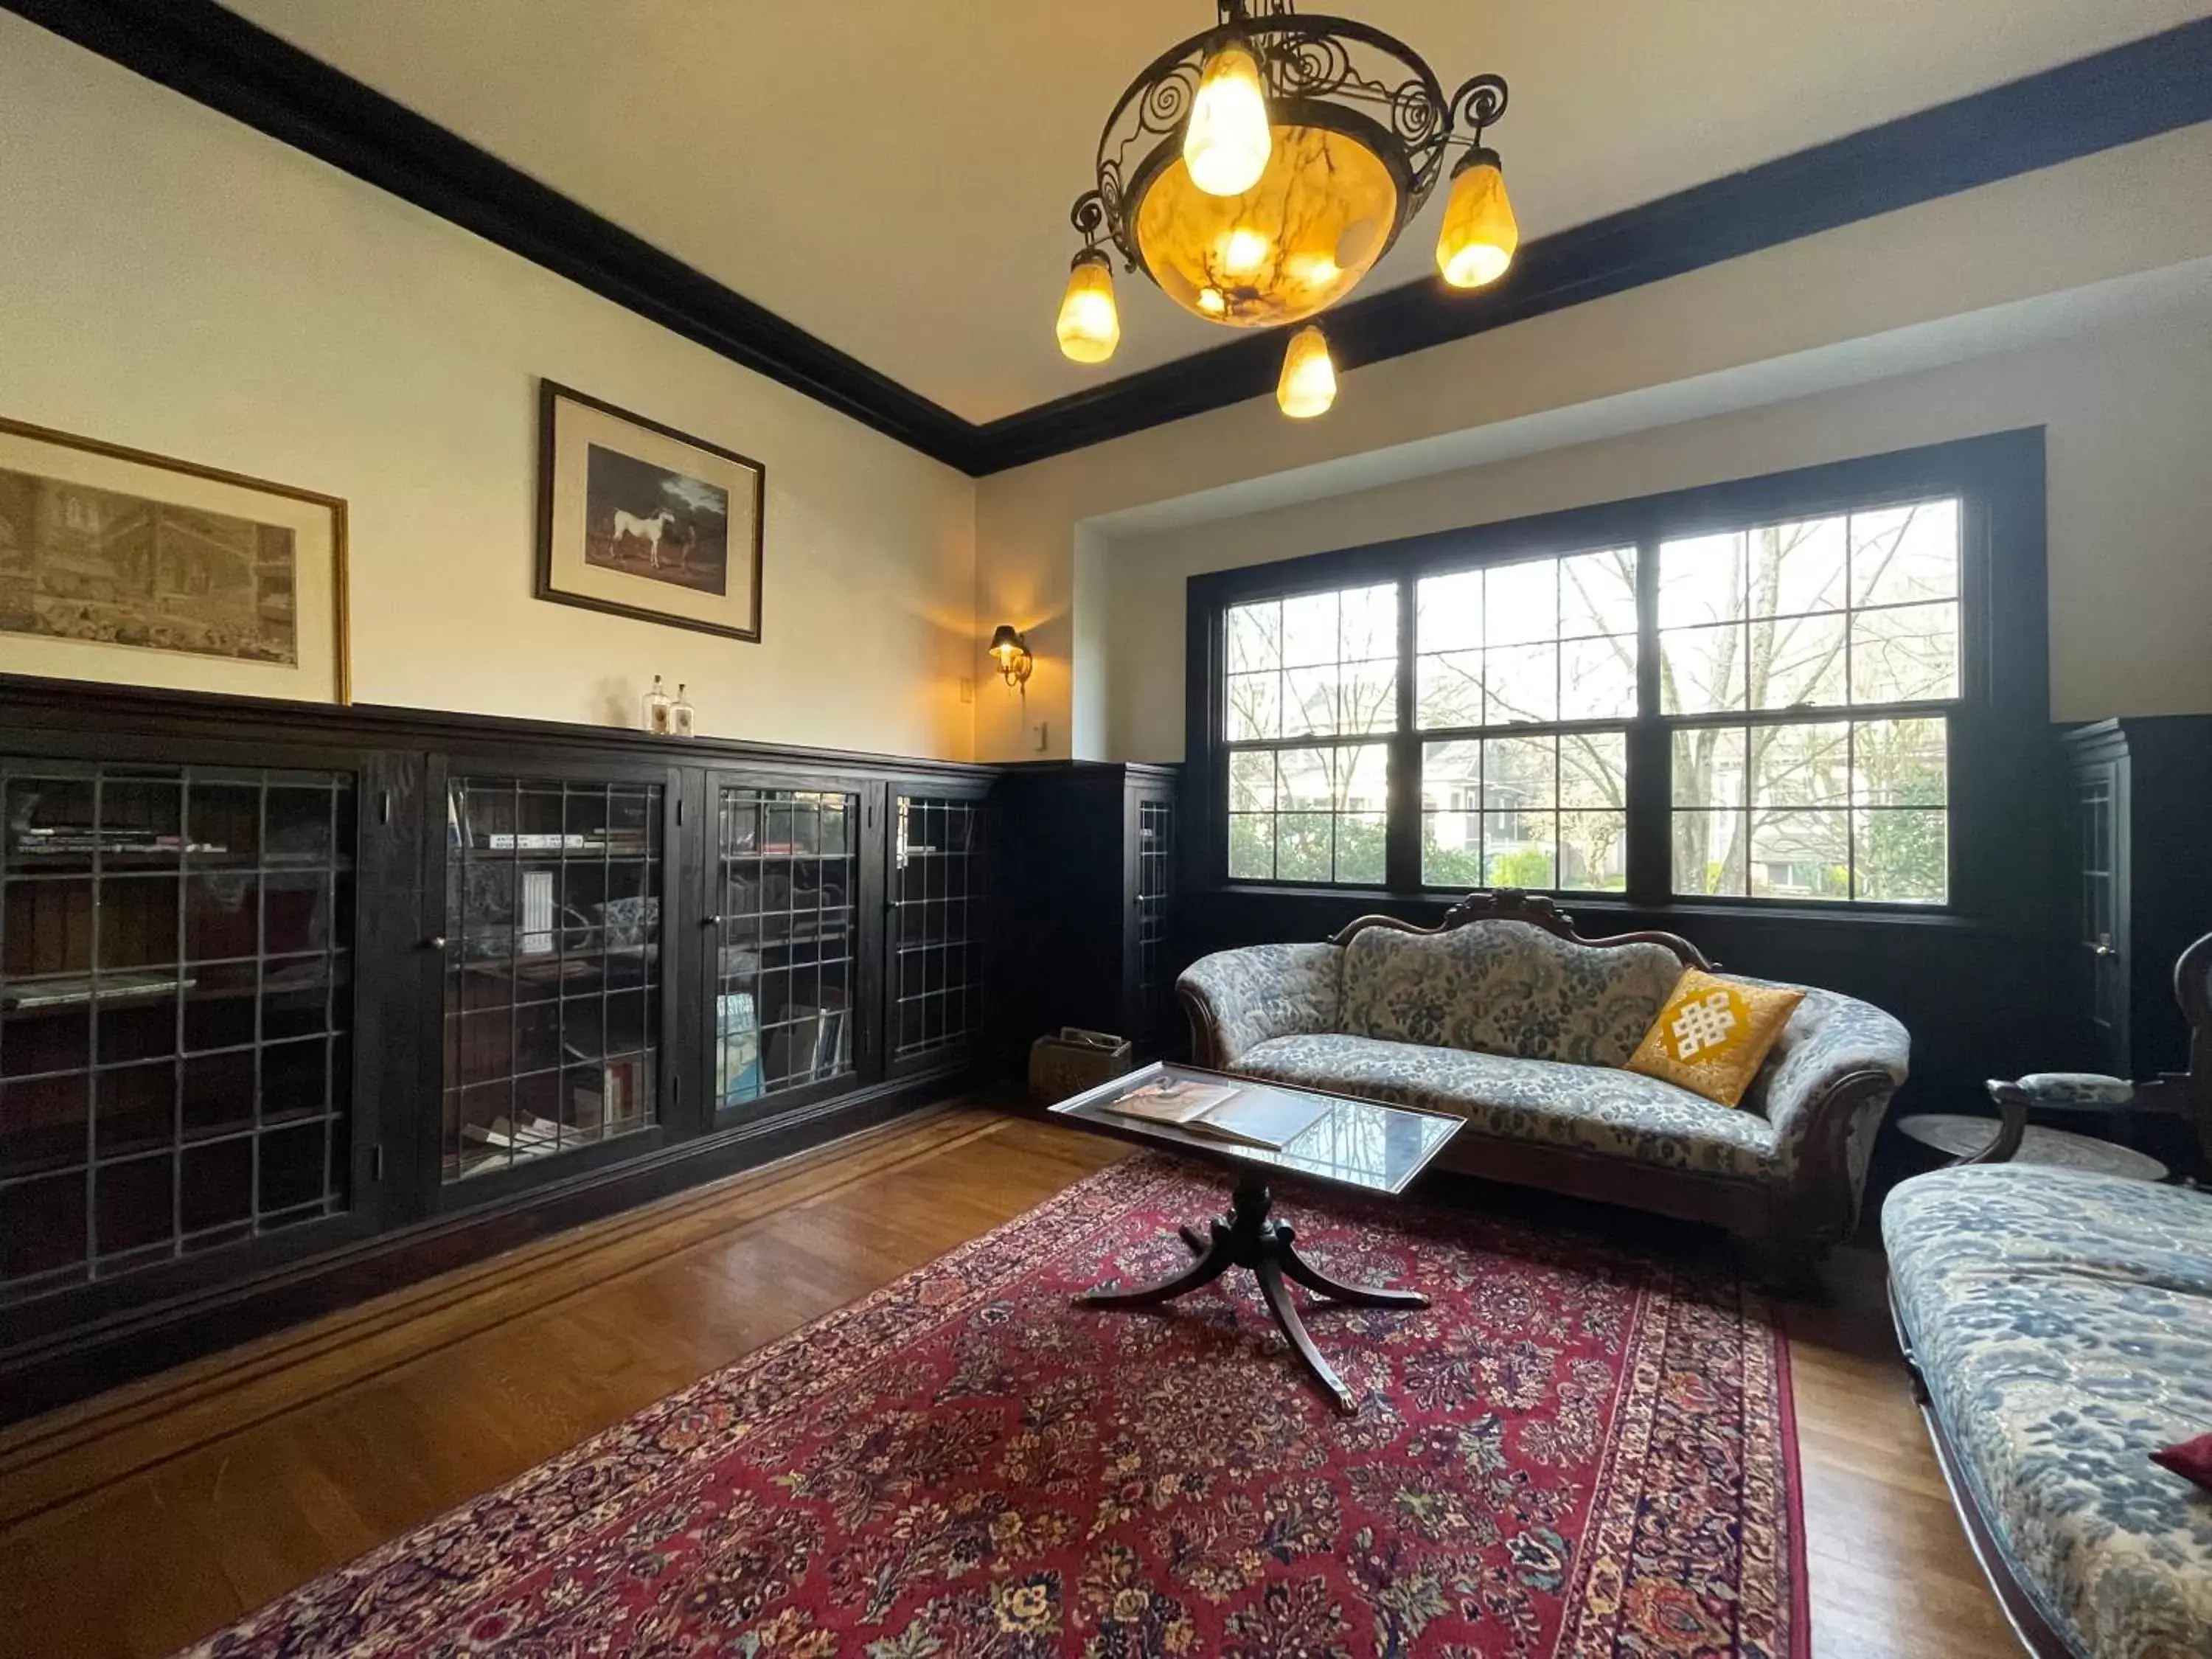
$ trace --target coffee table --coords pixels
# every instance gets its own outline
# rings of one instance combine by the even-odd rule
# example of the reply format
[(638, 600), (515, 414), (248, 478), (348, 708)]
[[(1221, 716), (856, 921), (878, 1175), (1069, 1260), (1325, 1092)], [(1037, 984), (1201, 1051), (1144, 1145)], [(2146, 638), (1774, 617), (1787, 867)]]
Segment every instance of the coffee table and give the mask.
[[(1210, 1284), (1235, 1266), (1254, 1273), (1270, 1312), (1307, 1371), (1328, 1391), (1340, 1412), (1357, 1413), (1357, 1401), (1316, 1347), (1288, 1292), (1285, 1279), (1322, 1298), (1365, 1308), (1420, 1309), (1428, 1305), (1428, 1297), (1417, 1291), (1341, 1282), (1327, 1275), (1297, 1252), (1291, 1224), (1272, 1218), (1271, 1176), (1388, 1195), (1400, 1194), (1461, 1127), (1462, 1120), (1449, 1115), (1295, 1089), (1176, 1063), (1154, 1063), (1051, 1107), (1053, 1115), (1094, 1133), (1191, 1157), (1230, 1171), (1235, 1182), (1230, 1213), (1212, 1220), (1207, 1233), (1185, 1224), (1179, 1234), (1198, 1259), (1182, 1272), (1139, 1288), (1093, 1290), (1080, 1298), (1090, 1306), (1121, 1309), (1159, 1306)], [(1229, 1142), (1170, 1124), (1115, 1115), (1110, 1107), (1129, 1091), (1166, 1079), (1226, 1084), (1244, 1094), (1288, 1096), (1324, 1103), (1328, 1109), (1311, 1127), (1279, 1151)]]

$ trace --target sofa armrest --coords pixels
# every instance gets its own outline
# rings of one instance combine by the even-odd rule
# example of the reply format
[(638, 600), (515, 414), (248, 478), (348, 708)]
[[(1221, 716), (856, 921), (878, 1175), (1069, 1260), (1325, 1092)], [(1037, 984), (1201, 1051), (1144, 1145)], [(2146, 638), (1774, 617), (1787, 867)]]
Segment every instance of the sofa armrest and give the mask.
[(1216, 953), (1196, 961), (1178, 977), (1177, 989), (1191, 1023), (1194, 1064), (1229, 1070), (1251, 1046), (1274, 1036), (1333, 1032), (1338, 1029), (1341, 1003), (1341, 948), (1327, 943), (1254, 945)]
[(1848, 1213), (1839, 1218), (1844, 1228), (1854, 1224), (1876, 1131), (1891, 1099), (1908, 1075), (1910, 1038), (1902, 1024), (1870, 1003), (1814, 988), (1793, 1014), (1746, 1103), (1762, 1110), (1774, 1129), (1776, 1158), (1787, 1186), (1808, 1195), (1847, 1196)]

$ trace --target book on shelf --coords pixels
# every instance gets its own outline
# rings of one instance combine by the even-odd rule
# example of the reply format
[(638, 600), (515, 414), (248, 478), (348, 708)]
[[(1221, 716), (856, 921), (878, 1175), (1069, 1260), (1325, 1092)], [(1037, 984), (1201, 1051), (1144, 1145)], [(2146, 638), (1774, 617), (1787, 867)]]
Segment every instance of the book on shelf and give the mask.
[(522, 929), (519, 943), (520, 954), (529, 956), (550, 954), (554, 947), (553, 921), (553, 872), (545, 870), (527, 870), (521, 872), (521, 900)]
[(723, 993), (717, 998), (717, 1103), (725, 1108), (757, 1099), (762, 1092), (763, 1081), (757, 1015), (754, 997), (750, 992)]
[(1190, 1133), (1270, 1151), (1279, 1151), (1291, 1144), (1331, 1110), (1330, 1103), (1271, 1091), (1250, 1091), (1231, 1085), (1207, 1083), (1188, 1079), (1170, 1079), (1146, 1085), (1113, 1101), (1103, 1109), (1116, 1115), (1175, 1127)]
[(104, 972), (97, 976), (84, 975), (16, 981), (0, 992), (0, 1009), (23, 1012), (48, 1008), (137, 1000), (169, 996), (181, 990), (190, 990), (198, 983), (197, 975), (157, 972)]
[(27, 854), (191, 854), (216, 856), (228, 853), (227, 847), (193, 840), (182, 835), (125, 829), (98, 829), (88, 826), (61, 825), (54, 826), (27, 826), (13, 831), (14, 850)]
[(465, 1138), (495, 1150), (508, 1151), (520, 1156), (554, 1151), (561, 1142), (561, 1126), (555, 1121), (525, 1114), (514, 1120), (504, 1116), (495, 1117), (489, 1124), (467, 1123), (462, 1129)]
[(647, 837), (642, 830), (551, 832), (486, 831), (475, 837), (475, 845), (489, 851), (523, 852), (583, 852), (623, 856), (641, 855), (647, 848)]
[(786, 1007), (784, 1019), (769, 1034), (768, 1059), (773, 1073), (787, 1084), (803, 1084), (836, 1075), (848, 1067), (849, 1054), (849, 1035), (847, 1003), (843, 993), (825, 989), (822, 1006), (792, 1004)]

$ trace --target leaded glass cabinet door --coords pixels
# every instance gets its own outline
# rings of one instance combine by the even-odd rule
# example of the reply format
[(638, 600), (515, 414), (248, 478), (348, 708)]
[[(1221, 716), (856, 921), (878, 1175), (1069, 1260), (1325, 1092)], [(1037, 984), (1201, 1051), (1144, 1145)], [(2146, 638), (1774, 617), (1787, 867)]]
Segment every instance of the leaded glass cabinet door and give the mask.
[(438, 1166), (439, 1182), (448, 1192), (527, 1170), (556, 1169), (594, 1148), (612, 1158), (650, 1144), (660, 1124), (667, 1003), (662, 901), (666, 890), (668, 787), (651, 779), (571, 778), (455, 769), (446, 781), (446, 932), (434, 942), (442, 952), (442, 1081)]
[(983, 1033), (986, 906), (985, 807), (981, 793), (895, 787), (890, 795), (885, 904), (887, 921), (887, 1069), (896, 1073), (946, 1068), (967, 1063)]
[(1175, 878), (1176, 810), (1172, 793), (1138, 792), (1132, 798), (1131, 952), (1133, 979), (1129, 1001), (1134, 1042), (1141, 1052), (1154, 1053), (1174, 1040), (1179, 1024), (1169, 954)]
[(767, 1115), (850, 1087), (868, 1061), (860, 992), (860, 908), (864, 799), (861, 786), (820, 779), (799, 784), (718, 774), (714, 785), (716, 844), (706, 919), (708, 943), (710, 1085), (716, 1121), (725, 1123)]
[(2098, 758), (2077, 764), (2074, 777), (2075, 812), (2078, 829), (2079, 889), (2075, 972), (2083, 987), (2077, 1005), (2087, 1011), (2094, 1068), (2109, 1074), (2129, 1076), (2131, 1069), (2124, 834), (2127, 768), (2124, 760)]
[(0, 757), (0, 1305), (18, 1304), (330, 1223), (351, 1209), (356, 783), (352, 772)]

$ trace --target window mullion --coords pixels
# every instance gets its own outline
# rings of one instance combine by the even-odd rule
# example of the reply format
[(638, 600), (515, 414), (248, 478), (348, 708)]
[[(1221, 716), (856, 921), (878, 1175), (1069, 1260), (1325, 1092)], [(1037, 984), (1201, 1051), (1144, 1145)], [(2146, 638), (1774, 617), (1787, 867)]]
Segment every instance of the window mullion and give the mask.
[(1638, 714), (1627, 737), (1627, 896), (1632, 903), (1655, 905), (1665, 902), (1672, 886), (1671, 732), (1662, 711), (1662, 682), (1658, 629), (1659, 538), (1648, 531), (1638, 537), (1636, 570), (1638, 629)]
[(1414, 893), (1421, 888), (1421, 753), (1416, 707), (1417, 578), (1409, 572), (1398, 579), (1397, 719), (1390, 740), (1385, 848), (1385, 885), (1393, 892)]

